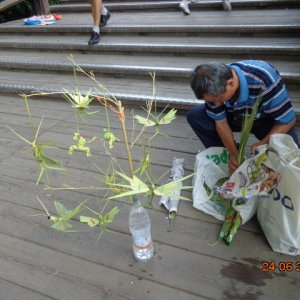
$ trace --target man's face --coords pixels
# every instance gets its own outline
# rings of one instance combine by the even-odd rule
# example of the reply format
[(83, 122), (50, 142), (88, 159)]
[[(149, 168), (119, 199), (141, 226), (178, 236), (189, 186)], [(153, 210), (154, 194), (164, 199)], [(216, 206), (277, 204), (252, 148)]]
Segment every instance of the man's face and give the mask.
[(203, 98), (207, 102), (213, 103), (216, 107), (219, 107), (223, 105), (225, 101), (229, 100), (230, 99), (235, 95), (238, 88), (238, 84), (234, 78), (233, 79), (229, 79), (227, 82), (226, 89), (224, 93), (217, 95), (219, 96), (214, 96), (207, 94), (205, 94)]

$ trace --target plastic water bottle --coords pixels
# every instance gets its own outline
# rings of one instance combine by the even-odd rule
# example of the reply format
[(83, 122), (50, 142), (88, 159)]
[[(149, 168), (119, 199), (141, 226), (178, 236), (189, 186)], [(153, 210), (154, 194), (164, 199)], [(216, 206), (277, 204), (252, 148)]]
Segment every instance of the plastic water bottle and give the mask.
[(133, 197), (133, 205), (130, 212), (129, 221), (129, 227), (132, 235), (134, 256), (135, 256), (136, 260), (145, 262), (150, 260), (153, 256), (154, 249), (152, 240), (151, 235), (151, 228), (150, 219), (147, 210), (141, 205), (141, 201), (137, 197)]

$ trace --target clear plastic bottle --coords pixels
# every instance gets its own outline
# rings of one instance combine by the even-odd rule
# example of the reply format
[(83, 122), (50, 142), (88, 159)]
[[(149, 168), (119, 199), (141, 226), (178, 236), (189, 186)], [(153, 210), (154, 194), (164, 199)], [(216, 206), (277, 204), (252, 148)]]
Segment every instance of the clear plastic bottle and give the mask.
[(151, 236), (151, 228), (150, 219), (147, 211), (141, 204), (141, 202), (138, 197), (133, 197), (133, 204), (130, 212), (129, 219), (129, 227), (132, 235), (133, 243), (133, 249), (136, 260), (145, 262), (150, 260), (153, 256), (154, 251), (153, 244)]

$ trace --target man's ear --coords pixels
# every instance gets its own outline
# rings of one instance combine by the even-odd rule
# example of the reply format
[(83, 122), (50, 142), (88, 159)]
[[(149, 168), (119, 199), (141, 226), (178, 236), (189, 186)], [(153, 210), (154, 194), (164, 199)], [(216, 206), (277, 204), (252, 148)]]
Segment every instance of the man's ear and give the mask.
[(227, 80), (227, 85), (234, 86), (234, 78), (231, 78)]

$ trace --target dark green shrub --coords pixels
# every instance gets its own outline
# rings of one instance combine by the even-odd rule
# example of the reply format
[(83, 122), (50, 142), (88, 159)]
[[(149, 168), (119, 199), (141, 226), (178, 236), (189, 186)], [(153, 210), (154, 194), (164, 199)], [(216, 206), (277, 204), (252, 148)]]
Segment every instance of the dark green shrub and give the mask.
[[(34, 6), (34, 0), (26, 0), (14, 6), (9, 8), (6, 10), (1, 12), (0, 19), (0, 24), (2, 23), (25, 18), (35, 15)], [(49, 5), (56, 5), (60, 3), (60, 1), (58, 0), (49, 0)]]
[(0, 23), (16, 20), (29, 17), (34, 14), (33, 13), (34, 9), (33, 4), (33, 0), (26, 0), (22, 2), (1, 12), (0, 19)]

